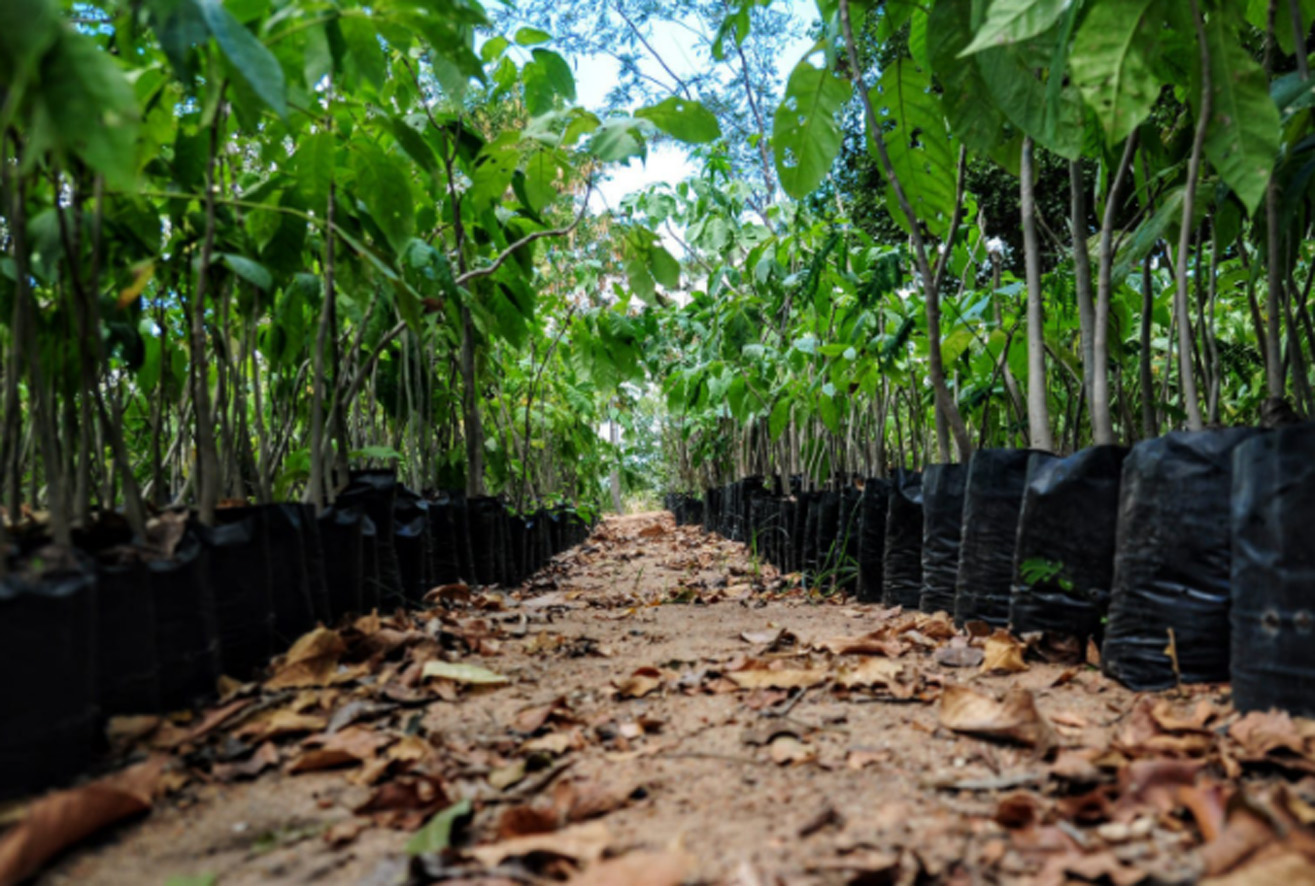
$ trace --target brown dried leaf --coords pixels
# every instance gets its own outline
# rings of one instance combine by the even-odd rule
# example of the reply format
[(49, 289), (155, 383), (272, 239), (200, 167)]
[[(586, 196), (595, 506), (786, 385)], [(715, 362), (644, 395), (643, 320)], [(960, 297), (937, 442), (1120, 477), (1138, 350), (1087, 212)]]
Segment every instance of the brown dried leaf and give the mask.
[(265, 712), (249, 720), (233, 731), (234, 737), (266, 740), (324, 730), (329, 722), (324, 716), (296, 713), (288, 709), (279, 709)]
[(276, 746), (270, 742), (265, 742), (245, 761), (238, 763), (224, 763), (216, 764), (212, 767), (211, 774), (223, 783), (245, 778), (254, 778), (266, 769), (277, 765), (281, 757)]
[(53, 856), (115, 822), (150, 809), (168, 757), (156, 756), (125, 770), (78, 787), (49, 794), (31, 804), (21, 822), (0, 836), (0, 884), (17, 884), (37, 872)]
[(328, 685), (334, 676), (339, 659), (347, 650), (346, 644), (337, 631), (319, 626), (298, 639), (288, 651), (281, 661), (276, 663), (274, 675), (264, 684), (267, 690)]
[(1315, 886), (1315, 862), (1300, 853), (1288, 851), (1278, 851), (1271, 853), (1265, 853), (1227, 875), (1210, 877), (1201, 881), (1201, 886), (1255, 886), (1259, 884), (1281, 884), (1285, 886)]
[(325, 842), (332, 848), (341, 848), (353, 842), (370, 824), (368, 820), (361, 818), (350, 818), (336, 823), (328, 828), (324, 834)]
[(548, 854), (572, 860), (580, 864), (588, 865), (597, 862), (612, 843), (612, 835), (606, 825), (599, 820), (569, 827), (553, 833), (516, 838), (463, 850), (465, 854), (487, 867), (495, 867), (512, 858), (521, 858), (533, 854)]
[(829, 675), (827, 669), (775, 669), (755, 668), (732, 672), (725, 675), (741, 689), (783, 689), (806, 688), (825, 682)]
[(848, 689), (857, 687), (878, 685), (887, 686), (897, 683), (899, 677), (905, 666), (899, 662), (886, 658), (869, 657), (863, 660), (856, 666), (842, 669), (837, 675), (835, 683), (838, 687)]
[(1052, 727), (1037, 709), (1031, 692), (1019, 689), (1010, 690), (1001, 701), (970, 687), (960, 685), (948, 685), (943, 689), (939, 718), (940, 724), (951, 730), (987, 738), (1008, 740), (1034, 748), (1043, 753), (1055, 745), (1055, 737)]
[(302, 743), (310, 749), (300, 756), (287, 770), (291, 773), (298, 773), (361, 763), (372, 759), (380, 749), (392, 742), (392, 737), (378, 733), (363, 726), (353, 726), (331, 735), (313, 736)]
[(812, 762), (817, 759), (817, 749), (792, 735), (782, 734), (775, 737), (771, 742), (768, 749), (771, 760), (779, 765), (792, 765)]
[(855, 654), (872, 655), (882, 655), (894, 658), (903, 654), (909, 648), (907, 644), (892, 636), (889, 627), (862, 635), (836, 637), (817, 644), (817, 648), (839, 655)]
[(617, 689), (617, 695), (621, 698), (642, 698), (659, 688), (662, 684), (661, 673), (657, 668), (646, 666), (638, 669), (631, 675), (615, 684)]
[(938, 649), (933, 658), (938, 664), (948, 667), (975, 667), (981, 664), (985, 658), (984, 653), (981, 649), (969, 645), (967, 638), (956, 636), (945, 646)]
[(1015, 673), (1027, 670), (1028, 666), (1023, 659), (1023, 654), (1027, 646), (1006, 631), (998, 630), (986, 639), (983, 651), (984, 658), (981, 667), (981, 673)]
[(569, 886), (680, 886), (693, 867), (693, 862), (685, 853), (671, 850), (663, 851), (638, 850), (616, 858), (609, 859), (591, 867), (567, 881)]

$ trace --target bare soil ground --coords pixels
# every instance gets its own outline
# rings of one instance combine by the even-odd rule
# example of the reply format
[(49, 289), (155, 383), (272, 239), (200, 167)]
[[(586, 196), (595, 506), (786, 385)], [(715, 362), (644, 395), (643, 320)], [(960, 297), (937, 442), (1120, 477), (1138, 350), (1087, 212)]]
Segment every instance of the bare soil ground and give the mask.
[[(64, 854), (37, 877), (43, 886), (176, 884), (532, 884), (566, 880), (598, 886), (1062, 883), (1314, 882), (1313, 724), (1273, 714), (1238, 717), (1223, 686), (1140, 697), (1103, 677), (1081, 651), (1032, 637), (1027, 643), (976, 625), (959, 632), (945, 618), (814, 596), (751, 560), (745, 548), (654, 513), (607, 519), (586, 545), (565, 554), (522, 589), (476, 593), (460, 586), (437, 589), (434, 609), (317, 631), (276, 661), (264, 685), (232, 686), (223, 702), (190, 718), (119, 720), (112, 727), (154, 808)], [(19, 824), (0, 834), (0, 884), (9, 843), (40, 840)]]

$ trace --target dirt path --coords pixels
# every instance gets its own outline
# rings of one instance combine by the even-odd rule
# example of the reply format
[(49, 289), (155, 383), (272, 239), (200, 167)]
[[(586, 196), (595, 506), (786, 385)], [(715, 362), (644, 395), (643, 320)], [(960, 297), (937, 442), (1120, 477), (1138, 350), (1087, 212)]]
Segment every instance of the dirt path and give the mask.
[[(508, 886), (576, 876), (606, 886), (940, 883), (1089, 882), (1189, 882), (1205, 873), (1257, 873), (1253, 868), (1305, 833), (1305, 782), (1290, 782), (1312, 765), (1312, 730), (1284, 718), (1238, 720), (1218, 686), (1186, 696), (1134, 697), (1064, 650), (1028, 648), (1009, 638), (959, 635), (941, 618), (812, 598), (748, 557), (744, 547), (675, 526), (668, 514), (608, 518), (587, 545), (564, 555), (525, 589), (473, 596), (460, 586), (444, 589), (437, 609), (304, 638), (263, 687), (247, 686), (191, 723), (118, 722), (124, 744), (165, 763), (153, 812), (66, 856), (38, 880), (45, 885), (143, 886), (186, 875), (217, 884), (391, 884), (439, 882)], [(463, 797), (474, 802), (474, 820), (455, 831), (456, 850), (408, 859), (405, 847), (420, 833), (439, 847), (441, 825), (415, 829)], [(1241, 775), (1270, 811), (1262, 826), (1235, 817)], [(1232, 856), (1197, 847), (1242, 840)]]

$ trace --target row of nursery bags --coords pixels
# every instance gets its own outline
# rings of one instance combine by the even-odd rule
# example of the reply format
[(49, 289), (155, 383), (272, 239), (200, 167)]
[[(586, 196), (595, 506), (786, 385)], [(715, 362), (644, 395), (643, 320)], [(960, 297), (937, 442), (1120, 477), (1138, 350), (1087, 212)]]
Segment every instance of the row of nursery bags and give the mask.
[(855, 589), (860, 600), (954, 614), (957, 623), (978, 620), (1020, 632), (1047, 631), (1100, 642), (1102, 667), (1108, 675), (1139, 691), (1232, 680), (1235, 703), (1242, 710), (1277, 708), (1315, 716), (1315, 455), (1315, 424), (1271, 430), (1236, 428), (1173, 433), (1128, 447), (1098, 445), (1065, 457), (1032, 450), (979, 450), (967, 464), (932, 464), (923, 473), (898, 469), (890, 479), (869, 479), (835, 491), (782, 493), (779, 484), (753, 477), (706, 491), (702, 500), (676, 493), (667, 500), (677, 519), (752, 545), (763, 558), (784, 570)]
[(161, 521), (173, 529), (161, 543), (149, 549), (132, 545), (127, 528), (104, 521), (78, 537), (79, 550), (65, 562), (52, 562), (43, 549), (17, 556), (0, 588), (0, 657), (10, 678), (0, 682), (0, 797), (40, 789), (82, 772), (101, 750), (102, 725), (106, 716), (173, 711), (213, 698), (220, 675), (246, 680), (258, 675), (270, 658), (318, 623), (330, 625), (364, 612), (417, 607), (432, 587), (463, 581), (481, 584), (518, 584), (557, 553), (585, 540), (590, 526), (573, 508), (562, 506), (515, 516), (495, 497), (421, 496), (399, 484), (393, 471), (354, 472), (351, 483), (317, 519), (312, 505), (293, 503), (220, 508), (215, 526), (202, 526), (181, 512)]

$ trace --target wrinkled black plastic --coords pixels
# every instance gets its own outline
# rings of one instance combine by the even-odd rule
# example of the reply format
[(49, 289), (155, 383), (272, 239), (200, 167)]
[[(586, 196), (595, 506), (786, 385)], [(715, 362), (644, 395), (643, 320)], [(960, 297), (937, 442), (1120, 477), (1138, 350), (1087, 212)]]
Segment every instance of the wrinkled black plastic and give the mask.
[(468, 582), (475, 582), (475, 571), (469, 508), (468, 502), (464, 492), (453, 492), (449, 494), (453, 510), (454, 532), (454, 541), (460, 566), (461, 577)]
[(888, 503), (883, 561), (882, 602), (887, 606), (899, 605), (912, 609), (918, 606), (922, 591), (921, 552), (923, 530), (922, 477), (919, 472), (898, 468), (892, 480)]
[(1113, 575), (1121, 470), (1129, 449), (1120, 445), (1093, 446), (1061, 459), (1034, 459), (1030, 465), (1019, 520), (1009, 623), (1016, 632), (1047, 631), (1083, 638), (1102, 636), (1102, 620), (1107, 612)]
[(429, 516), (428, 526), (430, 559), (430, 570), (433, 582), (436, 586), (459, 582), (462, 576), (460, 561), (456, 542), (457, 530), (455, 510), (450, 498), (445, 494), (441, 493), (429, 499)]
[(211, 527), (195, 524), (195, 530), (204, 547), (205, 566), (213, 593), (216, 622), (219, 634), (221, 660), (225, 674), (244, 681), (255, 675), (256, 671), (266, 665), (273, 651), (274, 618), (271, 591), (269, 554), (262, 514), (248, 513), (243, 516), (227, 517), (221, 513), (219, 520), (230, 520)]
[(858, 553), (857, 557), (859, 570), (857, 596), (861, 602), (880, 603), (883, 597), (883, 568), (887, 512), (889, 508), (890, 484), (887, 480), (875, 477), (866, 479), (859, 505), (860, 519)]
[(364, 571), (365, 557), (363, 526), (366, 519), (359, 507), (335, 505), (326, 509), (317, 521), (324, 562), (324, 577), (327, 593), (330, 622), (337, 622), (346, 617), (367, 611), (363, 604)]
[(90, 761), (96, 749), (96, 575), (89, 565), (82, 568), (54, 571), (31, 577), (13, 573), (0, 583), (0, 649), (12, 667), (0, 684), (0, 796), (14, 795), (47, 787), (80, 772)]
[(508, 586), (518, 584), (527, 576), (527, 548), (529, 533), (528, 520), (522, 515), (507, 513), (505, 520), (508, 556), (505, 572), (505, 581)]
[[(385, 546), (380, 537), (377, 524), (362, 508), (360, 514), (360, 526), (362, 558), (359, 612), (368, 613), (381, 607), (383, 599), (390, 594), (390, 586), (383, 577), (381, 548)], [(387, 544), (388, 551), (393, 551), (392, 544)]]
[(1315, 716), (1315, 559), (1312, 531), (1315, 526), (1315, 423), (1286, 427), (1244, 441), (1234, 452), (1231, 504), (1232, 563), (1231, 568), (1231, 673), (1234, 705), (1241, 711), (1280, 709), (1301, 717)]
[(101, 710), (106, 715), (150, 713), (160, 710), (160, 672), (155, 642), (156, 628), (155, 606), (145, 562), (130, 549), (124, 557), (113, 557), (114, 551), (107, 552), (97, 560), (97, 636), (99, 688), (98, 693)]
[(839, 573), (840, 582), (848, 592), (856, 592), (859, 579), (859, 553), (861, 541), (861, 512), (862, 490), (854, 485), (847, 485), (842, 491), (839, 529), (841, 561)]
[(263, 533), (268, 559), (269, 588), (273, 606), (275, 649), (282, 649), (315, 625), (316, 615), (311, 597), (304, 537), (306, 524), (313, 523), (313, 506), (295, 503), (279, 503), (259, 506), (224, 508), (216, 515), (223, 524), (252, 518), (258, 532)]
[(918, 607), (925, 612), (954, 612), (967, 472), (967, 466), (959, 463), (929, 465), (923, 473), (923, 529), (922, 570), (923, 586)]
[[(402, 585), (403, 599), (392, 605), (419, 606), (430, 587), (430, 558), (428, 546), (428, 504), (417, 495), (400, 487), (394, 501), (393, 523), (394, 543)], [(393, 608), (386, 600), (385, 608)]]
[(840, 534), (841, 526), (841, 495), (836, 491), (822, 491), (819, 496), (817, 511), (816, 542), (818, 566), (818, 580), (828, 587), (837, 585), (843, 558), (844, 541)]
[(219, 639), (211, 577), (206, 565), (201, 543), (195, 533), (188, 531), (176, 546), (171, 557), (151, 560), (147, 564), (156, 617), (155, 642), (160, 671), (160, 703), (166, 711), (182, 709), (214, 696), (221, 671)]
[(1135, 445), (1125, 460), (1122, 476), (1113, 585), (1102, 655), (1104, 672), (1132, 688), (1142, 690), (1169, 688), (1175, 684), (1173, 665), (1165, 650), (1172, 629), (1183, 682), (1220, 682), (1229, 679), (1230, 537), (1230, 501), (1233, 449), (1259, 432), (1248, 427), (1196, 432), (1176, 432)]
[(721, 490), (714, 487), (710, 487), (705, 490), (704, 501), (704, 527), (707, 532), (720, 532)]
[(508, 553), (507, 540), (506, 513), (500, 501), (495, 498), (484, 496), (469, 499), (467, 503), (470, 521), (470, 533), (475, 582), (481, 585), (506, 583)]
[(974, 451), (969, 462), (966, 483), (954, 612), (956, 623), (978, 620), (1002, 627), (1008, 623), (1018, 520), (1029, 462), (1033, 458), (1055, 458), (1048, 453), (1015, 449), (985, 449)]
[[(359, 505), (374, 525), (375, 543), (372, 556), (367, 546), (367, 564), (373, 559), (373, 569), (367, 568), (367, 575), (372, 572), (377, 583), (377, 597), (373, 604), (391, 608), (405, 601), (405, 594), (394, 542), (394, 507), (399, 488), (395, 471), (388, 469), (372, 469), (352, 472), (348, 486), (338, 494), (335, 503), (342, 506)], [(376, 596), (374, 592), (367, 590), (367, 603)]]
[(323, 543), (320, 532), (320, 522), (316, 519), (314, 506), (306, 506), (301, 541), (308, 590), (315, 622), (327, 624), (332, 620), (332, 611), (330, 601)]
[(815, 580), (820, 569), (821, 561), (818, 545), (818, 527), (820, 519), (821, 493), (816, 491), (801, 493), (800, 500), (801, 515), (798, 522), (799, 542), (801, 553), (800, 570), (810, 582)]

